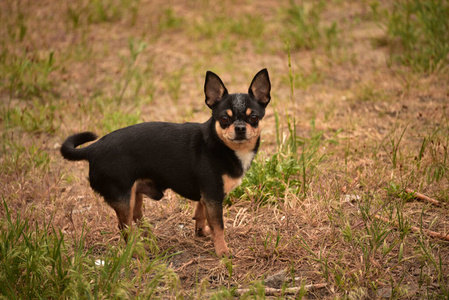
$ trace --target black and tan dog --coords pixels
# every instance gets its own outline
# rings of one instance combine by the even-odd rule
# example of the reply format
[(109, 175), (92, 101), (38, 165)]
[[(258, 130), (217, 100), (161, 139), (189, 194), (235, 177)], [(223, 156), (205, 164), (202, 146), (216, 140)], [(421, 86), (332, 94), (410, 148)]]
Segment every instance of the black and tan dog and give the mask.
[(204, 123), (190, 123), (180, 124), (161, 122), (147, 122), (120, 129), (106, 135), (93, 144), (80, 149), (75, 148), (98, 137), (90, 131), (69, 136), (61, 147), (62, 156), (69, 160), (89, 160), (89, 178), (91, 187), (103, 196), (106, 201), (116, 212), (121, 230), (142, 218), (142, 199), (144, 194), (155, 200), (161, 200), (164, 190), (169, 188), (184, 197), (198, 202), (194, 216), (196, 235), (203, 236), (208, 233), (207, 220), (217, 256), (229, 255), (229, 250), (224, 238), (223, 209), (222, 205), (225, 197), (232, 189), (239, 185), (244, 174), (248, 169), (258, 149), (260, 141), (261, 121), (265, 114), (265, 109), (270, 100), (271, 87), (267, 70), (263, 69), (254, 77), (247, 94), (243, 93), (229, 94), (221, 79), (209, 70), (206, 75), (205, 87), (206, 103), (212, 111), (212, 117)]

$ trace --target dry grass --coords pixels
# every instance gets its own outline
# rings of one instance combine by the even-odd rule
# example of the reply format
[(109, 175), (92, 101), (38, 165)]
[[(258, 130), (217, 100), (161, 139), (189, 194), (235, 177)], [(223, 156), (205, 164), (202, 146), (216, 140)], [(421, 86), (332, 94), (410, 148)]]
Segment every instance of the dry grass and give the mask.
[[(447, 72), (415, 73), (389, 60), (389, 47), (378, 42), (388, 40), (382, 22), (365, 2), (337, 1), (322, 6), (321, 26), (328, 28), (334, 21), (338, 30), (338, 43), (332, 43), (330, 33), (319, 38), (317, 47), (312, 49), (291, 49), (291, 68), (285, 45), (286, 9), (292, 6), (288, 1), (225, 1), (218, 4), (206, 1), (99, 1), (95, 2), (19, 1), (8, 0), (0, 3), (0, 28), (1, 168), (0, 192), (10, 211), (34, 223), (48, 222), (62, 231), (67, 240), (77, 240), (83, 233), (86, 247), (99, 259), (109, 247), (123, 247), (113, 211), (90, 189), (87, 179), (87, 164), (64, 161), (59, 154), (58, 147), (69, 134), (86, 130), (104, 134), (111, 130), (141, 121), (206, 121), (210, 113), (204, 104), (203, 86), (206, 69), (218, 73), (231, 92), (245, 92), (253, 75), (264, 66), (268, 68), (272, 82), (272, 98), (264, 124), (262, 151), (257, 160), (259, 164), (279, 151), (277, 139), (289, 141), (289, 129), (295, 116), (297, 134), (304, 143), (293, 156), (298, 159), (315, 134), (320, 133), (313, 159), (317, 158), (299, 179), (308, 188), (297, 190), (290, 182), (282, 182), (287, 188), (282, 197), (266, 196), (271, 200), (262, 204), (250, 191), (239, 199), (233, 198), (225, 209), (226, 238), (233, 253), (232, 260), (215, 258), (210, 238), (195, 238), (192, 217), (195, 205), (170, 192), (159, 202), (145, 201), (145, 219), (157, 241), (158, 251), (176, 254), (165, 262), (181, 281), (178, 296), (199, 298), (213, 291), (224, 297), (236, 287), (251, 288), (256, 296), (262, 280), (285, 270), (284, 286), (297, 287), (303, 284), (327, 283), (327, 287), (307, 293), (309, 298), (380, 298), (435, 298), (449, 295), (449, 254), (447, 243), (409, 230), (410, 225), (449, 234), (447, 207), (449, 203), (449, 133)], [(446, 204), (439, 208), (419, 202), (403, 191), (407, 188), (421, 192)], [(109, 3), (109, 14), (103, 15), (93, 3)], [(373, 217), (375, 213), (392, 220), (390, 225)], [(293, 96), (289, 77), (290, 71), (293, 76)], [(387, 1), (378, 10), (390, 7)], [(2, 206), (0, 215), (3, 219), (6, 213)]]

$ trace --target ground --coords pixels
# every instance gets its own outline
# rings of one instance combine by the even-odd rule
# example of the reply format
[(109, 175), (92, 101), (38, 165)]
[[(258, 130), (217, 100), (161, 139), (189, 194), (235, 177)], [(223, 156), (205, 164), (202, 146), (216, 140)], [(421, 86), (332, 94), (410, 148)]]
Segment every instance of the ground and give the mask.
[[(203, 80), (207, 69), (217, 73), (231, 92), (246, 92), (253, 77), (260, 69), (267, 68), (272, 82), (272, 99), (263, 122), (261, 150), (247, 180), (225, 203), (225, 236), (233, 255), (231, 260), (215, 257), (210, 238), (195, 237), (193, 215), (195, 204), (168, 190), (161, 201), (144, 200), (145, 230), (151, 235), (144, 254), (151, 259), (160, 259), (172, 271), (177, 288), (175, 292), (160, 290), (160, 297), (198, 298), (216, 293), (216, 297), (232, 297), (240, 293), (262, 297), (264, 287), (278, 288), (277, 295), (288, 294), (285, 289), (313, 285), (306, 294), (306, 298), (435, 298), (449, 296), (449, 242), (429, 236), (427, 230), (449, 234), (449, 159), (448, 66), (422, 71), (397, 61), (393, 54), (402, 50), (388, 30), (388, 17), (394, 6), (388, 1), (238, 1), (172, 1), (148, 0), (46, 1), (8, 0), (0, 3), (0, 64), (1, 192), (3, 204), (0, 209), (1, 219), (6, 219), (7, 211), (40, 226), (49, 224), (63, 235), (71, 254), (71, 242), (84, 238), (84, 251), (98, 261), (105, 259), (111, 248), (126, 249), (118, 230), (114, 211), (88, 186), (88, 163), (64, 161), (58, 149), (68, 135), (87, 130), (103, 135), (118, 128), (145, 121), (206, 122), (211, 111), (204, 103)], [(441, 207), (419, 201), (406, 187), (442, 202)], [(145, 288), (134, 285), (126, 289), (129, 297), (140, 295)], [(133, 265), (143, 257), (141, 253), (133, 256)], [(273, 284), (275, 274), (282, 278)], [(303, 295), (297, 290), (290, 297)]]

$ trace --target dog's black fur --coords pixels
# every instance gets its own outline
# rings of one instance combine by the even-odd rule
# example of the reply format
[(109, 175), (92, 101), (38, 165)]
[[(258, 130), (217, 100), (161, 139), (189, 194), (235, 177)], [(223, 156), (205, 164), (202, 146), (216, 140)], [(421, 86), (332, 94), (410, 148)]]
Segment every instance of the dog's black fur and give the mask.
[(89, 160), (89, 178), (91, 187), (103, 196), (108, 204), (115, 209), (119, 220), (119, 227), (122, 229), (141, 218), (142, 193), (155, 200), (162, 199), (164, 190), (169, 188), (184, 197), (199, 202), (195, 214), (197, 235), (204, 235), (208, 232), (205, 221), (209, 223), (217, 255), (227, 255), (229, 251), (224, 240), (223, 229), (222, 203), (227, 193), (238, 184), (248, 168), (258, 149), (260, 141), (260, 120), (265, 116), (265, 108), (269, 102), (271, 87), (267, 70), (263, 69), (254, 77), (247, 94), (228, 94), (227, 90), (220, 78), (209, 70), (206, 74), (205, 90), (206, 104), (212, 109), (212, 117), (204, 123), (190, 123), (180, 124), (161, 122), (150, 122), (138, 124), (117, 130), (104, 136), (96, 142), (84, 148), (76, 149), (77, 146), (97, 139), (96, 134), (89, 132), (80, 133), (68, 137), (61, 147), (61, 153), (67, 160)]

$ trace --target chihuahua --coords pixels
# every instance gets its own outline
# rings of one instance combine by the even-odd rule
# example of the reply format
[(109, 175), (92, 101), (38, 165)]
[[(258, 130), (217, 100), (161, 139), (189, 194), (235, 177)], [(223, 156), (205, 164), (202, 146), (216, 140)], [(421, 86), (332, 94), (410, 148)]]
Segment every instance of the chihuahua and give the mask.
[(198, 202), (194, 214), (196, 236), (211, 235), (216, 254), (220, 256), (230, 255), (224, 236), (223, 207), (224, 198), (240, 183), (258, 150), (260, 141), (261, 121), (265, 114), (265, 109), (271, 98), (270, 94), (271, 86), (267, 69), (263, 69), (256, 74), (251, 83), (247, 94), (243, 93), (229, 94), (221, 79), (213, 72), (207, 71), (204, 88), (206, 105), (212, 110), (212, 117), (204, 123), (190, 123), (180, 124), (164, 122), (148, 122), (134, 125), (117, 130), (104, 136), (94, 143), (80, 149), (75, 148), (80, 145), (98, 139), (93, 132), (84, 132), (67, 137), (60, 150), (65, 159), (74, 161), (85, 160), (89, 161), (89, 179), (91, 187), (102, 196), (105, 200), (116, 212), (120, 231), (142, 218), (142, 208), (143, 194), (155, 200), (161, 200), (166, 189), (171, 189), (183, 197)]

